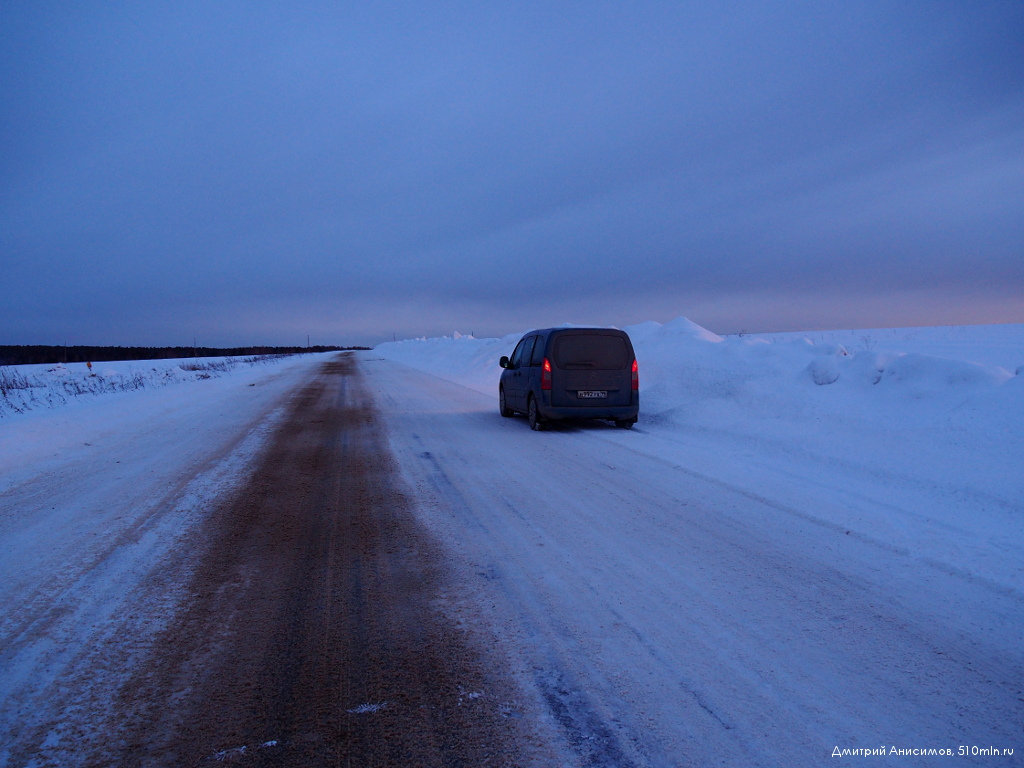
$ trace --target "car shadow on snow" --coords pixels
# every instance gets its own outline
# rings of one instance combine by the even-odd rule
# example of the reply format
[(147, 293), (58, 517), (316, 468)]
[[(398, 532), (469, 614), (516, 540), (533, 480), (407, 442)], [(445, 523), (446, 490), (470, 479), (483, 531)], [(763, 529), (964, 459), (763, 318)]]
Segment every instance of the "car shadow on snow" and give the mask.
[[(544, 422), (542, 431), (556, 433), (582, 433), (611, 431), (615, 432), (642, 431), (635, 427), (630, 430), (625, 430), (615, 426), (613, 422), (594, 419), (560, 419)], [(518, 414), (509, 418), (508, 421), (529, 430), (529, 424), (526, 417)], [(503, 418), (498, 413), (497, 418)]]

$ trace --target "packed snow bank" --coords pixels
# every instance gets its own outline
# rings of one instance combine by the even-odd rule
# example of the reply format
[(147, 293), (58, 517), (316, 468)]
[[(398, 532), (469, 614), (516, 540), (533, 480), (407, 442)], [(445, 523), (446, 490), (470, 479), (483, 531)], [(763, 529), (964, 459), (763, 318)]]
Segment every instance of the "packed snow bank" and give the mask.
[[(825, 332), (810, 335), (773, 334), (721, 337), (682, 317), (665, 324), (647, 322), (625, 328), (632, 338), (640, 365), (644, 413), (654, 416), (683, 411), (692, 415), (713, 402), (730, 401), (744, 409), (762, 413), (776, 410), (785, 403), (799, 412), (815, 386), (837, 385), (828, 396), (851, 407), (852, 400), (869, 394), (879, 400), (940, 401), (959, 408), (979, 397), (1014, 400), (1018, 385), (1003, 386), (1024, 369), (1024, 325), (974, 326), (939, 329), (887, 329), (871, 331)], [(457, 334), (451, 337), (406, 340), (379, 345), (374, 351), (381, 356), (495, 396), (500, 372), (498, 357), (510, 354), (521, 332), (498, 339), (478, 339)], [(999, 358), (1004, 366), (975, 361)], [(917, 345), (944, 353), (922, 352)], [(944, 331), (941, 341), (932, 330)], [(870, 403), (858, 400), (859, 409)]]
[[(790, 449), (801, 447), (858, 458), (903, 464), (925, 454), (943, 465), (943, 457), (965, 458), (982, 475), (998, 474), (1024, 455), (1024, 376), (1024, 325), (947, 328), (941, 341), (926, 329), (911, 329), (909, 334), (874, 331), (880, 337), (902, 338), (902, 350), (867, 343), (851, 348), (834, 340), (846, 332), (819, 334), (819, 341), (793, 334), (752, 335), (721, 337), (682, 317), (663, 325), (651, 321), (626, 328), (634, 343), (639, 364), (641, 396), (640, 427), (671, 433), (696, 430), (770, 441), (786, 440)], [(497, 340), (456, 336), (385, 343), (375, 349), (376, 354), (497, 397), (500, 355), (508, 355), (522, 334), (516, 333)], [(1019, 473), (1016, 469), (999, 480), (1021, 496)], [(1005, 367), (974, 362), (978, 349), (1005, 362)], [(944, 352), (945, 357), (922, 353), (913, 346), (920, 337), (927, 348)]]
[(774, 343), (806, 339), (817, 345), (841, 345), (853, 353), (862, 351), (884, 353), (914, 352), (930, 356), (961, 360), (1006, 368), (1011, 371), (1024, 364), (1022, 352), (1022, 324), (1003, 324), (999, 325), (913, 327), (883, 329), (870, 329), (760, 334), (749, 338), (762, 338)]
[[(1024, 543), (1024, 475), (1019, 471), (1024, 444), (1024, 325), (984, 326), (942, 329), (943, 339), (925, 329), (873, 331), (886, 345), (856, 339), (856, 331), (817, 335), (775, 334), (720, 337), (682, 317), (664, 325), (650, 322), (626, 328), (634, 342), (639, 365), (641, 405), (637, 434), (622, 435), (633, 447), (667, 462), (801, 509), (813, 509), (816, 519), (903, 547), (979, 575), (1024, 589), (1024, 569), (1019, 568), (1019, 545)], [(496, 410), (500, 356), (509, 354), (521, 333), (498, 339), (443, 338), (382, 344), (373, 353), (493, 396)]]
[(237, 368), (265, 365), (282, 359), (287, 356), (272, 356), (191, 358), (147, 361), (123, 361), (101, 362), (90, 367), (85, 363), (0, 367), (0, 416), (23, 413), (32, 409), (61, 407), (79, 398), (90, 398), (100, 395), (125, 392), (221, 377)]

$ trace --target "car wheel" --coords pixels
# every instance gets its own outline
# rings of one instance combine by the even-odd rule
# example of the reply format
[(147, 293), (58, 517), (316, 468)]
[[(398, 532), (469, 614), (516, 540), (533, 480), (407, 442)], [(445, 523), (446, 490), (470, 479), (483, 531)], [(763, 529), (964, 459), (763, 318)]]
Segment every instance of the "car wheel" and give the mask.
[(502, 417), (510, 417), (513, 415), (513, 411), (507, 407), (504, 390), (503, 387), (499, 389), (499, 412)]
[(540, 431), (544, 428), (544, 424), (537, 410), (536, 398), (530, 396), (528, 404), (528, 418), (531, 429), (535, 431)]
[(635, 425), (636, 421), (632, 419), (626, 420), (617, 420), (614, 422), (616, 427), (624, 429), (630, 429)]

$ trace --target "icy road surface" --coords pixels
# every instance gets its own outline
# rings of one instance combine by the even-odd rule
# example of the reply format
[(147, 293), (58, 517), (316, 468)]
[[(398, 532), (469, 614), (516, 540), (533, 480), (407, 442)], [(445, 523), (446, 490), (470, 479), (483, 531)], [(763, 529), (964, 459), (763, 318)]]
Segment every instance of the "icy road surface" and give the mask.
[[(498, 416), (496, 397), (365, 352), (339, 359), (305, 356), (212, 379), (108, 396), (10, 417), (0, 425), (0, 766), (279, 764), (418, 764), (614, 766), (803, 766), (864, 764), (864, 757), (832, 758), (834, 750), (952, 750), (949, 765), (1019, 765), (1024, 747), (1024, 606), (1019, 485), (998, 458), (1012, 439), (946, 424), (931, 453), (916, 429), (916, 460), (900, 461), (905, 441), (862, 456), (847, 447), (870, 444), (853, 408), (839, 424), (857, 440), (834, 447), (817, 432), (758, 428), (748, 435), (708, 418), (697, 428), (652, 417), (628, 433), (603, 424), (568, 424), (533, 434), (522, 419)], [(870, 759), (884, 765), (934, 765), (937, 758), (912, 755)], [(1016, 756), (958, 756), (959, 748), (1013, 750)], [(937, 465), (953, 476), (948, 487), (934, 472)], [(986, 449), (983, 465), (966, 461)]]
[[(803, 474), (799, 458), (785, 457), (786, 475), (770, 485), (725, 481), (679, 461), (693, 449), (642, 427), (625, 432), (602, 423), (559, 426), (534, 434), (521, 418), (501, 419), (494, 397), (365, 353), (364, 366), (390, 430), (391, 444), (428, 525), (449, 545), (455, 566), (509, 646), (520, 681), (541, 701), (580, 765), (747, 766), (854, 764), (863, 758), (832, 759), (834, 749), (957, 749), (974, 746), (1015, 749), (1017, 757), (954, 757), (949, 764), (1017, 765), (1024, 748), (1024, 599), (1016, 586), (962, 569), (954, 556), (931, 556), (893, 541), (872, 519), (888, 519), (905, 537), (926, 536), (931, 524), (914, 493), (886, 493), (886, 475), (874, 478), (878, 493), (861, 481), (854, 499), (843, 499), (841, 477), (822, 485), (820, 466)], [(717, 455), (714, 442), (699, 464), (771, 463), (774, 446), (755, 445)], [(885, 764), (918, 765), (937, 759), (909, 756), (874, 759)], [(850, 528), (837, 523), (850, 508), (864, 512)], [(940, 523), (939, 538), (958, 538), (959, 530)], [(1020, 554), (1009, 556), (1019, 579)], [(734, 466), (724, 476), (743, 476)]]
[[(0, 510), (5, 554), (0, 647), (0, 766), (204, 766), (220, 761), (254, 766), (433, 765), (548, 766), (562, 762), (538, 743), (541, 719), (523, 705), (492, 636), (475, 640), (486, 627), (472, 607), (458, 602), (439, 543), (424, 530), (400, 484), (379, 418), (352, 355), (297, 359), (276, 377), (257, 371), (155, 392), (153, 398), (119, 397), (122, 413), (80, 407), (67, 413), (82, 444), (58, 440), (61, 425), (47, 418), (18, 422), (8, 436), (34, 424), (37, 437), (21, 478), (6, 490)], [(41, 445), (57, 451), (43, 460)]]
[(110, 713), (116, 694), (144, 657), (152, 638), (170, 624), (184, 596), (183, 587), (191, 567), (192, 535), (218, 500), (246, 481), (256, 456), (283, 416), (284, 402), (321, 361), (303, 355), (268, 366), (251, 367), (227, 377), (123, 394), (53, 410), (41, 410), (0, 421), (0, 765), (79, 765), (87, 752), (111, 736), (95, 725)]

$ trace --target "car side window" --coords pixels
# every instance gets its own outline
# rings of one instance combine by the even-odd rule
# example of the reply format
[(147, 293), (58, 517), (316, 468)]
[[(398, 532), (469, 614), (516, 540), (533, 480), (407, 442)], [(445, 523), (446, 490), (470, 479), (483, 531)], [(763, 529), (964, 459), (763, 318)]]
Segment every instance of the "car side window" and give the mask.
[(526, 338), (524, 344), (521, 358), (524, 366), (532, 365), (531, 360), (534, 345), (537, 339), (536, 335)]
[(545, 348), (544, 339), (541, 337), (536, 337), (537, 342), (534, 348), (531, 360), (529, 365), (536, 366), (541, 365), (543, 361)]
[(510, 359), (510, 367), (515, 368), (519, 366), (520, 361), (526, 341), (525, 339), (519, 342), (514, 351)]

